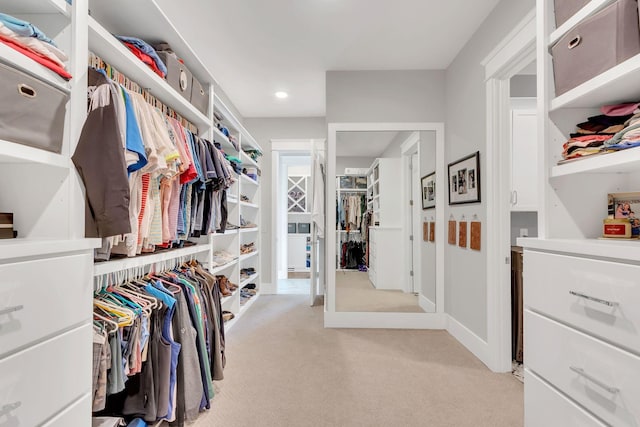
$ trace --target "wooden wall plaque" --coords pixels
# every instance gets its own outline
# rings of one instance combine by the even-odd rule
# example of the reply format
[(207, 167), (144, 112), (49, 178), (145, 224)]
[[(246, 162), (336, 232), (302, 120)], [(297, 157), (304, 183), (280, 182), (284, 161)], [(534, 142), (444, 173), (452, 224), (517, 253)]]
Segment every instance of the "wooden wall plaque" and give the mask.
[(458, 245), (461, 247), (466, 248), (467, 246), (467, 222), (462, 220), (459, 224), (459, 230)]
[(448, 243), (452, 245), (456, 245), (456, 228), (457, 224), (455, 220), (450, 220), (448, 223)]
[(470, 239), (470, 248), (474, 250), (481, 250), (481, 222), (477, 221), (471, 222), (470, 231), (471, 236)]

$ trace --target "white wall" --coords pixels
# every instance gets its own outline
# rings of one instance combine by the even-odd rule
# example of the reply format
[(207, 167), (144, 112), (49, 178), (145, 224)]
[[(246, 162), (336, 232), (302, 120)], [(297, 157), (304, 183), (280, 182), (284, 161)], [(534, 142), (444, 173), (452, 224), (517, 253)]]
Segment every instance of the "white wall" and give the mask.
[(326, 114), (327, 123), (338, 122), (445, 122), (445, 72), (440, 70), (417, 70), (415, 71), (328, 71), (326, 75)]
[(336, 157), (336, 174), (340, 175), (345, 173), (345, 168), (369, 168), (374, 162), (375, 158), (369, 157)]
[(520, 229), (525, 227), (528, 231), (527, 237), (538, 237), (538, 216), (537, 212), (511, 212), (511, 245), (516, 245), (516, 241), (520, 234)]
[[(481, 62), (528, 12), (535, 7), (535, 0), (502, 0), (494, 9), (446, 71), (446, 163), (451, 162), (479, 150), (481, 163), (481, 184), (486, 189), (485, 179), (486, 111), (485, 75)], [(470, 221), (475, 213), (483, 223), (482, 238), (483, 249), (479, 252), (446, 244), (445, 253), (445, 308), (449, 314), (485, 341), (487, 337), (487, 327), (486, 238), (486, 208), (484, 200), (482, 203), (448, 207), (445, 218), (452, 214), (458, 221), (463, 214)]]
[[(272, 216), (272, 203), (273, 197), (271, 165), (272, 161), (271, 144), (271, 139), (327, 139), (327, 128), (324, 116), (316, 118), (245, 118), (244, 125), (251, 134), (263, 148), (264, 154), (260, 161), (262, 173), (261, 182), (262, 195), (261, 200), (261, 228), (263, 247), (267, 250), (273, 237), (271, 232)], [(261, 251), (261, 275), (263, 282), (270, 282), (272, 267), (275, 261), (272, 257), (271, 250)]]
[(537, 97), (537, 75), (516, 75), (511, 78), (510, 83), (510, 97)]
[(384, 158), (397, 158), (401, 157), (402, 153), (401, 146), (413, 132), (409, 131), (405, 131), (403, 132), (398, 132), (398, 135), (392, 140), (387, 148), (380, 157)]

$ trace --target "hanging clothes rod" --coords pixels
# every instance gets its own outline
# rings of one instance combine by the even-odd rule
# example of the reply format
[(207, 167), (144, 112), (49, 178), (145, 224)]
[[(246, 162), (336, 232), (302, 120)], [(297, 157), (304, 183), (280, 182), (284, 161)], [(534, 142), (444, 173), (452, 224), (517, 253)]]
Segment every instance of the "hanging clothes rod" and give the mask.
[(162, 111), (162, 113), (177, 120), (187, 129), (194, 134), (198, 135), (198, 128), (171, 108), (167, 106), (152, 95), (148, 90), (143, 88), (137, 83), (133, 81), (92, 52), (89, 52), (89, 66), (99, 70), (104, 70), (106, 74), (110, 79), (119, 84), (128, 90), (134, 92), (141, 94), (145, 98), (146, 102)]

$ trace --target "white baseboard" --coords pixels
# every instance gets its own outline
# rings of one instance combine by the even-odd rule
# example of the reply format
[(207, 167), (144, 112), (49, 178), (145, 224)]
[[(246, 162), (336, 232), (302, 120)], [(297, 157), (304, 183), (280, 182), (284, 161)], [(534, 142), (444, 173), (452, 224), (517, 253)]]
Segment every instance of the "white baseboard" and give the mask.
[(395, 313), (373, 312), (360, 313), (358, 312), (330, 312), (325, 310), (324, 317), (324, 328), (371, 328), (394, 329), (437, 329), (441, 330), (446, 329), (447, 319), (447, 315), (442, 313)]
[(436, 311), (436, 304), (421, 294), (420, 296), (419, 294), (419, 304), (420, 306), (425, 312), (430, 313), (435, 313)]
[(277, 285), (274, 285), (270, 283), (261, 283), (260, 286), (260, 293), (263, 294), (269, 294), (269, 295), (273, 294), (277, 294)]
[(479, 337), (469, 329), (450, 315), (448, 315), (448, 322), (447, 331), (489, 368), (491, 369), (489, 345), (488, 343)]

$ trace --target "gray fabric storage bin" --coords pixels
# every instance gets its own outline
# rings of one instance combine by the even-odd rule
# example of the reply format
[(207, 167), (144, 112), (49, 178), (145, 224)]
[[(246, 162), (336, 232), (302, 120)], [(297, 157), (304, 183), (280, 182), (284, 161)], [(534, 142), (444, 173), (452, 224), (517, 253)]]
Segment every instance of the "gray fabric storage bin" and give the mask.
[(638, 9), (636, 0), (619, 0), (594, 15), (586, 19), (566, 33), (551, 49), (554, 73), (556, 96), (560, 95), (570, 90), (633, 56), (640, 53), (640, 34)]
[(556, 27), (560, 26), (570, 18), (574, 15), (587, 4), (589, 3), (589, 0), (554, 0), (554, 4), (555, 16)]
[(180, 62), (174, 54), (162, 51), (158, 51), (157, 53), (160, 58), (165, 64), (167, 68), (167, 72), (166, 79), (170, 86), (174, 88), (179, 93), (189, 102), (191, 98), (192, 81), (193, 79), (192, 74), (185, 65)]
[(0, 139), (50, 151), (60, 154), (62, 147), (65, 121), (66, 107), (69, 95), (61, 90), (50, 85), (32, 76), (0, 62), (0, 120)]
[(191, 94), (190, 99), (191, 104), (195, 106), (199, 111), (206, 115), (208, 110), (209, 100), (209, 94), (195, 77), (193, 77), (192, 82)]

